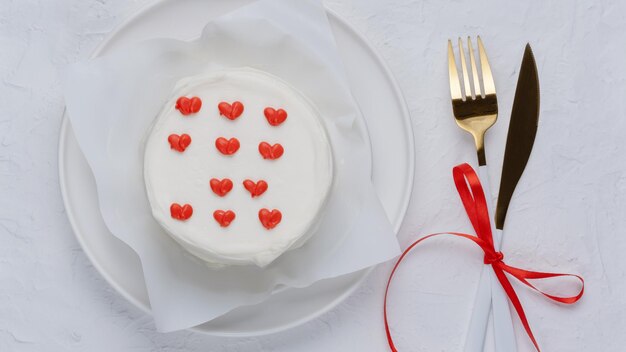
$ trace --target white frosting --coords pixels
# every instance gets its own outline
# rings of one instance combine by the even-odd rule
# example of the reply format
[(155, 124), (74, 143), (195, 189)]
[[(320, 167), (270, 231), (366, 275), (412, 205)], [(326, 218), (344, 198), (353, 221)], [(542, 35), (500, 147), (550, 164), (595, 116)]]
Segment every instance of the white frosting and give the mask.
[[(192, 254), (215, 266), (254, 264), (264, 267), (286, 251), (302, 245), (315, 230), (315, 225), (332, 183), (332, 155), (329, 142), (317, 111), (304, 96), (279, 78), (260, 71), (245, 68), (225, 71), (191, 79), (179, 88), (157, 118), (146, 142), (144, 172), (147, 193), (154, 217), (169, 234)], [(198, 113), (184, 116), (174, 107), (179, 96), (199, 96), (202, 100), (202, 108)], [(241, 101), (245, 108), (243, 114), (234, 121), (219, 115), (218, 104), (222, 102)], [(278, 209), (282, 214), (282, 221), (274, 228), (268, 231), (260, 222), (258, 213), (261, 208)], [(281, 144), (285, 151), (278, 160), (264, 160), (257, 149), (261, 141)], [(236, 138), (240, 141), (240, 149), (232, 156), (224, 156), (214, 147), (217, 137)], [(287, 120), (278, 126), (271, 126), (263, 115), (266, 107), (282, 108), (288, 112)], [(253, 198), (243, 186), (244, 179), (265, 180), (270, 186), (262, 196)], [(168, 135), (173, 134), (190, 134), (192, 142), (182, 154), (170, 148)], [(173, 203), (193, 205), (193, 215), (186, 221), (172, 219), (169, 206)], [(226, 196), (220, 197), (211, 190), (209, 183), (212, 178), (232, 180), (234, 187)], [(227, 227), (221, 227), (213, 217), (214, 210), (233, 210), (237, 218)]]

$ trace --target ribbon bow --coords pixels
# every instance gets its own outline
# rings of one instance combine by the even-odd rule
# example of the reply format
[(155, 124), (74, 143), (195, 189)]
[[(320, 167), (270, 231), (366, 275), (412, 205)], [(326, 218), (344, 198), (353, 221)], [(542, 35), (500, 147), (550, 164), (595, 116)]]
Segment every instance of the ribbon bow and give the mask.
[[(529, 287), (551, 300), (566, 304), (573, 304), (581, 298), (584, 292), (584, 279), (578, 275), (529, 271), (507, 265), (503, 262), (504, 254), (495, 250), (492, 234), (488, 209), (483, 189), (478, 176), (470, 165), (465, 163), (453, 168), (453, 176), (456, 187), (465, 209), (477, 236), (460, 233), (438, 233), (427, 235), (412, 243), (402, 254), (394, 265), (387, 282), (384, 298), (384, 323), (389, 347), (393, 352), (397, 352), (390, 333), (387, 316), (387, 297), (390, 285), (396, 271), (402, 261), (413, 248), (426, 239), (442, 235), (450, 235), (465, 238), (477, 244), (484, 251), (484, 263), (491, 266), (518, 315), (527, 334), (537, 350), (541, 351), (535, 338), (520, 301), (505, 272)], [(573, 277), (579, 280), (582, 285), (579, 293), (574, 296), (562, 297), (548, 294), (532, 285), (528, 280), (545, 279), (564, 276)]]

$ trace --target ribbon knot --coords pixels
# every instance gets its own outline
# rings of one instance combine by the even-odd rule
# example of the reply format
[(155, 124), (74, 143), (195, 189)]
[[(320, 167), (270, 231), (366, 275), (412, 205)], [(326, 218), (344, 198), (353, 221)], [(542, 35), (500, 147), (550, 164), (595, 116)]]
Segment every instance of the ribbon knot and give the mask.
[[(515, 310), (527, 334), (537, 350), (541, 351), (533, 334), (521, 303), (515, 291), (506, 274), (508, 274), (527, 286), (554, 301), (566, 304), (573, 304), (581, 298), (584, 292), (584, 280), (579, 275), (531, 271), (509, 266), (503, 262), (504, 257), (503, 253), (495, 250), (491, 229), (490, 217), (483, 189), (478, 176), (469, 164), (462, 164), (453, 168), (453, 176), (456, 187), (470, 221), (477, 235), (458, 233), (436, 233), (425, 236), (417, 240), (407, 247), (394, 265), (387, 282), (384, 299), (384, 322), (389, 346), (393, 352), (397, 352), (390, 333), (387, 316), (387, 296), (391, 282), (399, 265), (413, 248), (426, 239), (443, 235), (450, 235), (470, 240), (480, 247), (484, 253), (484, 264), (491, 265), (498, 280), (502, 286)], [(581, 288), (577, 295), (566, 297), (562, 297), (549, 294), (535, 287), (529, 280), (547, 279), (555, 277), (572, 277), (578, 279), (581, 283)]]
[(489, 265), (491, 265), (497, 262), (502, 262), (504, 257), (503, 253), (499, 251), (492, 254), (493, 253), (486, 253), (484, 257), (484, 264)]

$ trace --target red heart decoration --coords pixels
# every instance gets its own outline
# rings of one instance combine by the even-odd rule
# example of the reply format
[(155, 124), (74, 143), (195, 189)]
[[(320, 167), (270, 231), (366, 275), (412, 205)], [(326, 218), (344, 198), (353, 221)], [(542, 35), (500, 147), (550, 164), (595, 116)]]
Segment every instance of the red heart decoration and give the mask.
[(225, 227), (229, 226), (231, 222), (235, 219), (236, 216), (234, 212), (230, 210), (216, 210), (213, 214), (215, 220), (219, 223), (221, 227)]
[(240, 144), (238, 140), (235, 138), (231, 138), (228, 140), (222, 137), (220, 137), (216, 139), (215, 143), (216, 147), (222, 154), (227, 155), (231, 155), (235, 153), (240, 148)]
[(218, 107), (220, 114), (227, 118), (231, 120), (235, 120), (237, 118), (243, 113), (244, 109), (244, 105), (238, 101), (234, 101), (232, 105), (226, 102), (219, 102)]
[(192, 216), (193, 212), (193, 207), (189, 204), (184, 204), (182, 207), (180, 204), (176, 203), (172, 203), (170, 207), (170, 209), (171, 217), (175, 219), (183, 221), (188, 219)]
[(262, 180), (260, 180), (256, 183), (251, 180), (247, 179), (243, 181), (243, 184), (246, 190), (250, 192), (252, 198), (262, 195), (268, 188), (268, 185), (266, 181)]
[(261, 142), (259, 145), (258, 149), (260, 153), (264, 159), (270, 159), (272, 160), (280, 158), (283, 154), (284, 152), (284, 148), (278, 143), (271, 145), (269, 143), (265, 142)]
[(283, 123), (287, 118), (287, 113), (285, 110), (281, 109), (276, 110), (272, 107), (268, 107), (264, 109), (264, 114), (269, 124), (273, 126), (277, 126)]
[(267, 229), (272, 229), (280, 223), (282, 219), (282, 215), (280, 211), (276, 209), (270, 210), (264, 208), (259, 211), (258, 217), (263, 226)]
[(171, 149), (173, 149), (179, 152), (184, 152), (187, 147), (191, 144), (191, 137), (187, 134), (178, 135), (176, 134), (172, 134), (168, 136), (168, 141), (171, 147)]
[(233, 187), (233, 183), (230, 179), (226, 178), (222, 180), (216, 179), (214, 178), (210, 180), (210, 186), (213, 192), (217, 195), (221, 197), (225, 196), (227, 193), (231, 191)]
[(184, 97), (180, 97), (176, 102), (175, 108), (179, 110), (183, 115), (188, 115), (192, 113), (196, 113), (200, 111), (202, 104), (202, 100), (198, 97), (194, 97), (190, 98)]

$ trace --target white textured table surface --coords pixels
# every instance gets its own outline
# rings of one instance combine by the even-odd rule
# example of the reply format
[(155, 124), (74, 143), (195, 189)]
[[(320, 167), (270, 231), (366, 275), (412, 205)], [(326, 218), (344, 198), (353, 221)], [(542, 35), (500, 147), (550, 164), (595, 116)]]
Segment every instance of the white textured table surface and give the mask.
[[(515, 284), (544, 351), (622, 351), (626, 342), (626, 233), (626, 117), (626, 46), (622, 37), (626, 30), (626, 3), (617, 0), (517, 2), (487, 1), (365, 1), (335, 0), (326, 3), (360, 30), (387, 60), (405, 94), (412, 116), (417, 148), (416, 183), (409, 212), (400, 235), (403, 246), (422, 233), (445, 230), (470, 231), (451, 181), (451, 166), (475, 159), (470, 137), (457, 128), (451, 118), (445, 57), (446, 38), (481, 33), (487, 47), (498, 90), (501, 119), (488, 135), (487, 152), (491, 168), (492, 192), (496, 191), (514, 89), (524, 44), (531, 41), (538, 63), (542, 94), (540, 126), (533, 154), (512, 202), (503, 249), (508, 263), (531, 269), (580, 273), (588, 280), (584, 299), (573, 308), (556, 305)], [(259, 338), (214, 338), (187, 332), (157, 334), (151, 319), (118, 295), (97, 273), (77, 243), (64, 213), (57, 173), (57, 140), (64, 105), (57, 72), (66, 64), (86, 58), (111, 29), (150, 0), (3, 0), (0, 4), (0, 190), (0, 351), (386, 351), (381, 311), (383, 287), (390, 265), (380, 267), (355, 294), (334, 310), (305, 325), (283, 333)], [(390, 315), (398, 347), (403, 351), (459, 351), (481, 265), (480, 253), (470, 245), (452, 239), (426, 244), (400, 271), (391, 296)], [(533, 350), (517, 321), (517, 336), (521, 351)]]

